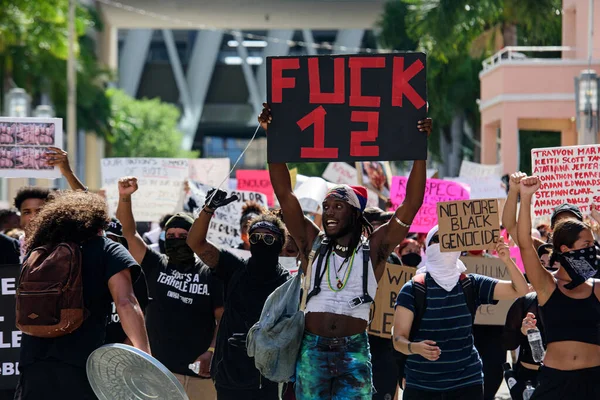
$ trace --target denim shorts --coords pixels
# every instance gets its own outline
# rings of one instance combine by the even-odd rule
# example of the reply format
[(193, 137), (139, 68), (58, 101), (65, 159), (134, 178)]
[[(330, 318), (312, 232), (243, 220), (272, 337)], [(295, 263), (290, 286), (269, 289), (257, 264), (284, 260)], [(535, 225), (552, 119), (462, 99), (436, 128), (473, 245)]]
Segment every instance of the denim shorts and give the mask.
[(372, 381), (372, 369), (367, 332), (347, 337), (337, 338), (326, 338), (305, 332), (296, 369), (296, 386), (295, 390), (297, 400), (338, 399), (345, 399), (370, 400), (373, 394)]

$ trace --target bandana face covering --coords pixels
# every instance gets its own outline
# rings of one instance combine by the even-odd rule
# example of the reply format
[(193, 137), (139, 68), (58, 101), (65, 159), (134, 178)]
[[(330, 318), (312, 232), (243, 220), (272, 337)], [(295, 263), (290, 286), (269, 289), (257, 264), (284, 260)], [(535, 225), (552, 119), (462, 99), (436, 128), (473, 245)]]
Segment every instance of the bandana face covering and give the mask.
[(561, 265), (569, 275), (573, 281), (563, 286), (567, 289), (573, 289), (580, 285), (589, 279), (595, 276), (600, 266), (596, 246), (592, 246), (584, 249), (575, 250), (564, 253), (561, 254), (559, 258)]
[(171, 263), (179, 265), (192, 266), (195, 264), (195, 259), (193, 250), (188, 246), (186, 242), (186, 238), (172, 238), (166, 239), (165, 244), (166, 255)]

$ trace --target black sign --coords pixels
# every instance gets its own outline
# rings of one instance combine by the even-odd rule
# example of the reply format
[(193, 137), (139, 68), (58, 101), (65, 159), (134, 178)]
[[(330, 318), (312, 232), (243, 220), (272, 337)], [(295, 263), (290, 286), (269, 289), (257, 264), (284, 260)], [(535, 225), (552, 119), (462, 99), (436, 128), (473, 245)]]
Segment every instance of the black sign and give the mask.
[(421, 160), (427, 158), (427, 139), (425, 134), (417, 130), (417, 122), (426, 117), (426, 57), (424, 53), (400, 53), (394, 54), (285, 57), (267, 57), (267, 95), (273, 118), (268, 134), (268, 162), (303, 162)]
[(12, 389), (16, 388), (18, 377), (18, 365), (21, 337), (21, 332), (17, 329), (15, 324), (16, 318), (16, 305), (15, 300), (16, 288), (20, 270), (20, 265), (0, 265), (0, 390)]

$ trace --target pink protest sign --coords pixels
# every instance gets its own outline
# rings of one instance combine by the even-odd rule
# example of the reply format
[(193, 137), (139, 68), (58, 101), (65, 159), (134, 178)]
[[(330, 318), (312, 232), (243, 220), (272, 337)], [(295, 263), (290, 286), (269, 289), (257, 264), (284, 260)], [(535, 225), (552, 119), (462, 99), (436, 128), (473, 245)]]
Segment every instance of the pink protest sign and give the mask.
[(262, 193), (266, 195), (269, 207), (274, 205), (274, 190), (271, 184), (269, 173), (267, 170), (237, 170), (236, 175), (238, 185), (237, 189), (243, 191), (249, 191)]
[[(459, 183), (437, 179), (427, 179), (423, 204), (417, 215), (413, 221), (410, 231), (418, 233), (426, 233), (437, 224), (437, 202), (443, 202), (469, 199), (469, 194), (468, 187)], [(407, 177), (394, 176), (392, 180), (391, 195), (390, 199), (394, 209), (401, 205), (406, 196)]]
[(524, 265), (521, 256), (519, 247), (511, 247), (510, 250), (510, 254), (511, 258), (515, 261), (515, 263), (520, 270), (521, 272), (525, 273)]

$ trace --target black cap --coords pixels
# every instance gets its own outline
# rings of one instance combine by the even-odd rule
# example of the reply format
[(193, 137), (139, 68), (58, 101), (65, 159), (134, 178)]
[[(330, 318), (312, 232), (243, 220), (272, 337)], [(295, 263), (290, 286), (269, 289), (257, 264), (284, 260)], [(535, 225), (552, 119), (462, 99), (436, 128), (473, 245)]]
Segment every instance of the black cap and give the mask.
[(556, 207), (553, 212), (551, 218), (551, 227), (553, 228), (555, 224), (557, 216), (562, 213), (571, 213), (577, 219), (583, 223), (583, 215), (580, 209), (576, 205), (565, 203)]
[(384, 212), (383, 210), (377, 207), (369, 207), (364, 210), (363, 214), (366, 220), (370, 223), (376, 222), (380, 221), (381, 216)]
[(111, 235), (119, 237), (123, 237), (122, 226), (122, 225), (119, 220), (113, 217), (109, 223), (106, 232), (107, 235)]

